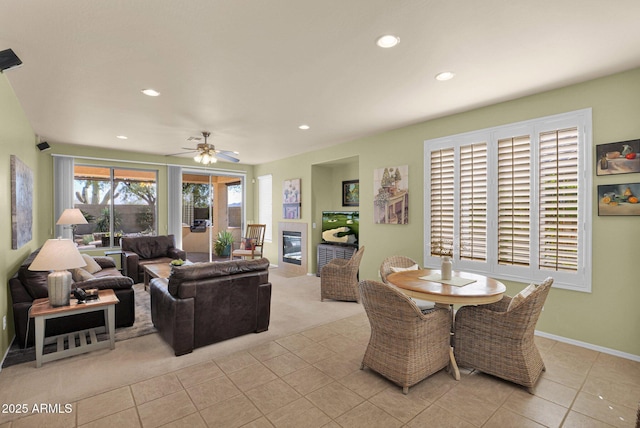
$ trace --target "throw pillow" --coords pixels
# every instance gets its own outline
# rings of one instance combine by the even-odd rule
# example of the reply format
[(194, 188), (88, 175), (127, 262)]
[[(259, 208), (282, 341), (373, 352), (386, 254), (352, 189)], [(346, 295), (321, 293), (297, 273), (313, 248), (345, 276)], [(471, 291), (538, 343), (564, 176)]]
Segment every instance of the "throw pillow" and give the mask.
[(515, 296), (512, 299), (507, 309), (507, 311), (514, 309), (523, 303), (528, 296), (537, 288), (536, 284), (532, 283)]
[(241, 249), (251, 250), (255, 250), (255, 239), (251, 238), (242, 238), (241, 241)]
[(81, 282), (89, 279), (93, 279), (95, 277), (90, 273), (82, 268), (74, 268), (76, 269), (71, 269), (72, 278), (74, 282)]
[(102, 270), (101, 266), (89, 255), (87, 254), (83, 254), (82, 256), (87, 264), (84, 268), (88, 273), (93, 274)]
[(419, 270), (419, 268), (418, 264), (413, 264), (415, 265), (406, 268), (398, 267), (393, 267), (389, 268), (395, 273), (396, 272), (408, 271), (413, 270)]

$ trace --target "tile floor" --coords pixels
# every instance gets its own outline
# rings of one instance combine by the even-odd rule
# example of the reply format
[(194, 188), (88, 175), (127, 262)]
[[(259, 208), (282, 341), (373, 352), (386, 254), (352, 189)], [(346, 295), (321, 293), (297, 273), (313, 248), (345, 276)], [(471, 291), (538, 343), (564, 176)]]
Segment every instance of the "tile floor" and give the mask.
[(459, 383), (443, 370), (411, 388), (408, 395), (403, 395), (401, 389), (368, 369), (360, 370), (360, 362), (370, 334), (366, 315), (359, 314), (223, 356), (218, 357), (73, 402), (70, 413), (35, 414), (0, 425), (4, 427), (190, 427), (540, 427), (634, 427), (640, 394), (640, 363), (543, 338), (536, 338), (547, 368), (537, 386), (536, 395), (531, 395), (519, 387), (480, 373), (463, 370)]

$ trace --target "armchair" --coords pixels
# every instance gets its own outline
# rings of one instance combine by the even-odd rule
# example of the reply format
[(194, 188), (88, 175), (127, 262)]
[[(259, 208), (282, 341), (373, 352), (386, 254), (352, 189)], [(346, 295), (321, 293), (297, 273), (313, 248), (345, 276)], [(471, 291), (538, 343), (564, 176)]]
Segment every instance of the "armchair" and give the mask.
[(322, 267), (320, 275), (321, 279), (321, 302), (327, 297), (334, 300), (351, 301), (359, 302), (358, 279), (358, 271), (365, 247), (363, 246), (348, 260), (335, 258)]
[(265, 224), (248, 224), (247, 226), (246, 233), (243, 239), (250, 244), (250, 248), (241, 248), (232, 251), (230, 259), (233, 260), (234, 257), (240, 257), (242, 258), (249, 257), (253, 260), (256, 256), (261, 259), (263, 252), (263, 245), (266, 226)]
[(394, 286), (374, 281), (365, 280), (359, 283), (360, 295), (371, 326), (371, 336), (360, 368), (368, 367), (402, 387), (404, 395), (408, 393), (409, 388), (427, 377), (448, 366), (449, 360), (451, 318), (448, 309), (438, 308), (426, 314), (422, 313), (412, 300)]
[(186, 252), (175, 247), (175, 242), (174, 235), (169, 235), (165, 236), (147, 236), (123, 237), (121, 241), (124, 260), (124, 274), (133, 279), (135, 283), (142, 282), (144, 274), (143, 265), (155, 263), (169, 263), (174, 259), (181, 259), (186, 260)]
[[(386, 284), (390, 284), (387, 280), (387, 276), (392, 273), (402, 270), (419, 269), (418, 263), (409, 257), (398, 255), (385, 258), (381, 265), (379, 270), (381, 279)], [(432, 310), (435, 306), (434, 302), (412, 298), (419, 308), (424, 312)]]
[[(553, 282), (553, 278), (548, 278), (538, 286), (533, 284), (515, 297), (504, 296), (501, 301), (492, 304), (479, 306), (464, 306), (457, 311), (455, 318), (454, 351), (458, 365), (475, 369), (526, 387), (531, 394), (544, 367), (544, 363), (534, 341), (534, 330), (542, 308)], [(524, 291), (531, 292), (524, 298)]]

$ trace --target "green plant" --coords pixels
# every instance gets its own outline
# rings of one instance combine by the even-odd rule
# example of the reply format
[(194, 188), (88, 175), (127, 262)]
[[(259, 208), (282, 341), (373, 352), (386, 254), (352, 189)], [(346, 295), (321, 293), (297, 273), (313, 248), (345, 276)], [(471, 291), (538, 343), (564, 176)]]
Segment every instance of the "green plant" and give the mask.
[(214, 251), (216, 255), (221, 256), (228, 255), (228, 250), (234, 242), (234, 238), (232, 233), (228, 231), (220, 231), (217, 236), (216, 241), (214, 245)]
[[(108, 207), (104, 207), (101, 211), (99, 216), (96, 222), (97, 230), (100, 232), (110, 232), (110, 211)], [(122, 220), (120, 215), (116, 210), (113, 215), (114, 221), (114, 229), (119, 228)]]

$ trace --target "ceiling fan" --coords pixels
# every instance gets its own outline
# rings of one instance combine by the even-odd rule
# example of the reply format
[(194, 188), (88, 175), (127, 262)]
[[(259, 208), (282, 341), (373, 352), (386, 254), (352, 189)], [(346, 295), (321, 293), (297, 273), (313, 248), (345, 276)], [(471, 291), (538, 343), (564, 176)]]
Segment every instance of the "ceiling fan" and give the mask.
[[(204, 143), (198, 143), (195, 149), (184, 147), (182, 148), (190, 151), (191, 152), (197, 152), (193, 159), (197, 162), (206, 165), (217, 162), (218, 159), (233, 162), (240, 162), (237, 158), (231, 155), (238, 155), (239, 153), (235, 151), (217, 150), (213, 144), (209, 144), (207, 140), (211, 133), (203, 130), (202, 135), (204, 138)], [(199, 141), (201, 137), (190, 137), (188, 141)]]

